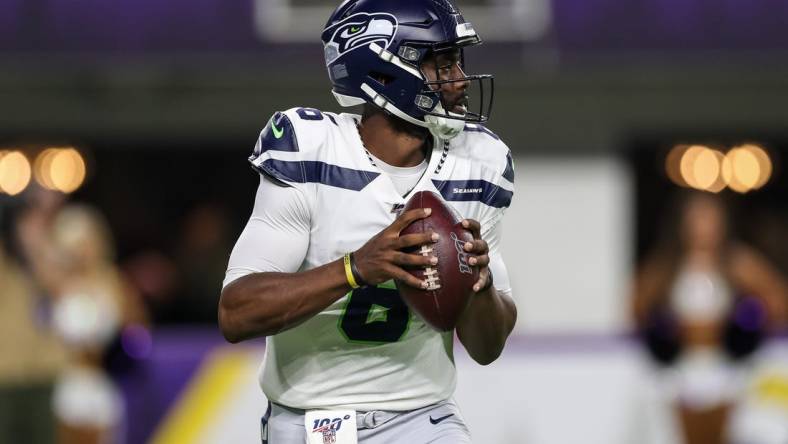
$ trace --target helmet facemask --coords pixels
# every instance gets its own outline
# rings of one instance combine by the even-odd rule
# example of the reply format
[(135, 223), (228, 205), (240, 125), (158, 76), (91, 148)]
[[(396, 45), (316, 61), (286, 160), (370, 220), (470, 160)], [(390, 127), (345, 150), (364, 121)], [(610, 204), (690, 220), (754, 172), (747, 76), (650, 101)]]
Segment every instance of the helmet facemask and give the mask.
[(420, 63), (420, 70), (425, 80), (422, 91), (416, 98), (416, 105), (425, 113), (424, 120), (430, 126), (444, 127), (436, 135), (442, 138), (450, 138), (462, 131), (465, 123), (484, 123), (489, 119), (492, 107), (494, 90), (494, 81), (492, 75), (485, 74), (469, 76), (465, 74), (464, 51), (462, 47), (450, 46), (436, 51), (428, 50)]

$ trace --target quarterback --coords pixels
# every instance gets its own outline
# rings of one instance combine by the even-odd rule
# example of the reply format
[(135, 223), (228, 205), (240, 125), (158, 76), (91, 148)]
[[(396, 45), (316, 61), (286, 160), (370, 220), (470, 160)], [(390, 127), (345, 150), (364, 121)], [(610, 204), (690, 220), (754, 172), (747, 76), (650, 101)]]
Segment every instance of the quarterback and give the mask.
[(507, 272), (500, 254), (501, 219), (513, 196), (514, 176), (510, 151), (499, 137), (485, 127), (492, 106), (492, 75), (465, 75), (464, 49), (482, 41), (451, 0), (346, 0), (331, 15), (322, 34), (326, 64), (334, 96), (341, 106), (363, 106), (362, 115), (325, 112), (311, 108), (295, 108), (274, 114), (260, 134), (249, 161), (261, 178), (251, 216), (231, 254), (219, 305), (219, 326), (230, 343), (265, 335), (266, 353), (258, 380), (270, 404), (262, 422), (263, 443), (470, 443), (470, 434), (452, 397), (456, 380), (453, 332), (441, 333), (426, 325), (400, 298), (395, 283), (421, 288), (427, 285), (406, 270), (435, 264), (438, 258), (401, 252), (406, 248), (436, 242), (437, 233), (399, 234), (410, 223), (431, 214), (428, 207), (401, 212), (410, 195), (426, 189), (439, 195), (464, 218), (461, 223), (475, 235), (464, 245), (470, 265), (480, 270), (472, 299), (456, 326), (457, 337), (472, 358), (483, 366), (497, 360), (517, 319)]

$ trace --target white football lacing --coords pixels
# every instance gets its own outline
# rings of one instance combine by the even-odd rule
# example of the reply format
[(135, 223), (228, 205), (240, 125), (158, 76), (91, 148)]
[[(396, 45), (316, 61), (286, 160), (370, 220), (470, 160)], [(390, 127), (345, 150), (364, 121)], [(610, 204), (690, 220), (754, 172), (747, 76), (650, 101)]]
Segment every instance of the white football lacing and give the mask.
[[(427, 282), (427, 286), (425, 289), (430, 291), (440, 289), (441, 287), (440, 281), (437, 269), (431, 266), (425, 266), (424, 271), (425, 281)], [(433, 249), (431, 245), (425, 245), (427, 244), (421, 246), (419, 253), (423, 256), (427, 257), (432, 253)]]

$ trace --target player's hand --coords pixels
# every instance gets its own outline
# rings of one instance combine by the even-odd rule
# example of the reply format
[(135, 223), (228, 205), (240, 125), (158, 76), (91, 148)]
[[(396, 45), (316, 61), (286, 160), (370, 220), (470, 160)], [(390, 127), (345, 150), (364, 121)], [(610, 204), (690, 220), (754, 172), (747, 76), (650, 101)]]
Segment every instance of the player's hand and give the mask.
[(376, 285), (391, 279), (395, 279), (416, 288), (425, 288), (427, 283), (415, 277), (403, 268), (423, 267), (437, 264), (437, 257), (405, 253), (400, 250), (411, 247), (434, 243), (438, 240), (438, 234), (431, 232), (402, 235), (399, 233), (413, 222), (431, 215), (431, 209), (415, 209), (404, 212), (390, 225), (372, 238), (353, 254), (356, 267), (364, 282), (369, 285)]
[(470, 254), (468, 261), (469, 265), (477, 267), (479, 271), (479, 280), (474, 284), (473, 288), (474, 292), (478, 292), (483, 289), (486, 289), (491, 281), (491, 274), (488, 267), (489, 261), (488, 253), (489, 249), (487, 242), (481, 239), (481, 226), (478, 221), (471, 219), (463, 219), (462, 226), (472, 232), (474, 240), (471, 242), (466, 242), (463, 249)]

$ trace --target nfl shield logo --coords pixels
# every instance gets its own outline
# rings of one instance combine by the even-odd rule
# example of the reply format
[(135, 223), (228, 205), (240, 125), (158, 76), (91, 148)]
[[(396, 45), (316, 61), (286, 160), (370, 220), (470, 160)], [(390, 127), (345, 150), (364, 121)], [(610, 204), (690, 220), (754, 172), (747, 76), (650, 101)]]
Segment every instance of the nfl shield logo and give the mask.
[(331, 429), (325, 429), (322, 431), (323, 439), (323, 444), (335, 444), (336, 442), (336, 431)]

